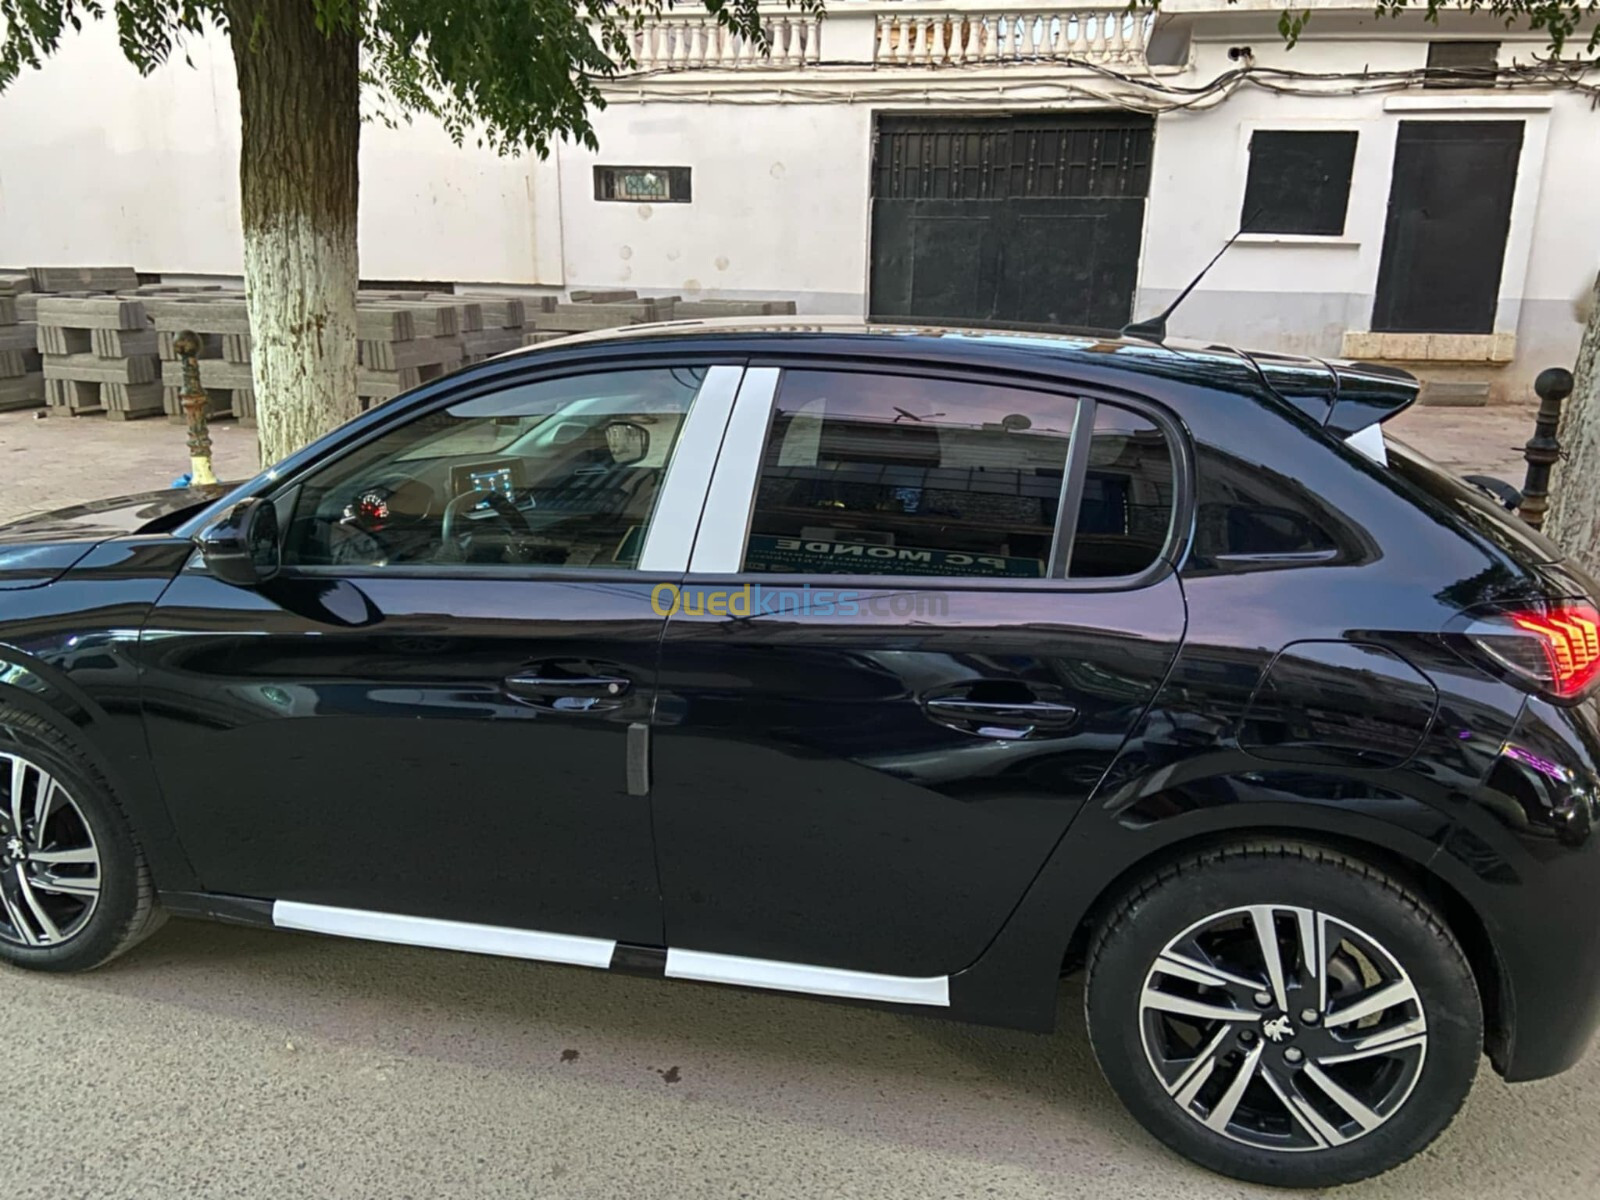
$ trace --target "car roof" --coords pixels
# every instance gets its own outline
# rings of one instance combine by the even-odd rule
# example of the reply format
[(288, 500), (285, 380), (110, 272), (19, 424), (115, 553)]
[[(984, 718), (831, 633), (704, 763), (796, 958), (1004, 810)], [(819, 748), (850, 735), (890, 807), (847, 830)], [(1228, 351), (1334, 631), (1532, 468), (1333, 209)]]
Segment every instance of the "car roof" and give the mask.
[(1175, 378), (1233, 389), (1258, 387), (1263, 381), (1251, 357), (1229, 347), (1179, 339), (1155, 341), (1099, 331), (1020, 326), (998, 328), (906, 322), (871, 321), (852, 316), (807, 316), (690, 319), (632, 325), (567, 335), (498, 356), (501, 361), (568, 348), (620, 349), (634, 343), (654, 349), (704, 349), (738, 353), (811, 354), (845, 353), (877, 358), (926, 358), (948, 362), (962, 359), (1056, 372), (1069, 367)]

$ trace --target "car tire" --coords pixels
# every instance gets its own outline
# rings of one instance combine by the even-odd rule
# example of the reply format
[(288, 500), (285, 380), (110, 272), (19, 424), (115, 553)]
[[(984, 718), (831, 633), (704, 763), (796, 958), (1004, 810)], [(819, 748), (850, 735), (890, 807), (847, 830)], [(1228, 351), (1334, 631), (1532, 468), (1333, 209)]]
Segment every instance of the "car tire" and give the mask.
[(0, 960), (33, 970), (64, 972), (91, 970), (122, 954), (155, 931), (164, 922), (144, 856), (107, 779), (91, 759), (53, 725), (29, 713), (0, 708)]
[[(1482, 1051), (1482, 1010), (1472, 969), (1439, 912), (1406, 885), (1352, 856), (1311, 845), (1272, 841), (1212, 849), (1166, 866), (1125, 893), (1099, 924), (1087, 955), (1086, 1016), (1092, 1047), (1106, 1079), (1135, 1117), (1162, 1142), (1206, 1168), (1249, 1182), (1300, 1188), (1332, 1187), (1382, 1173), (1420, 1152), (1450, 1124), (1471, 1087)], [(1267, 958), (1273, 946), (1278, 956), (1277, 979)]]

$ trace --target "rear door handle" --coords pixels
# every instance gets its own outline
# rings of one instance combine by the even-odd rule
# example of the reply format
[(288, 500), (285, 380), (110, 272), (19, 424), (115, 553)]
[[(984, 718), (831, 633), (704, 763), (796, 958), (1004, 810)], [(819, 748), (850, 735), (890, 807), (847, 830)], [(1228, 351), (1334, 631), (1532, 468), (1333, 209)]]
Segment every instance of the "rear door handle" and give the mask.
[(616, 676), (570, 676), (514, 675), (504, 679), (504, 687), (510, 694), (534, 706), (557, 712), (592, 712), (616, 707), (631, 689), (632, 680)]
[(1038, 731), (1059, 731), (1068, 728), (1078, 719), (1078, 709), (1074, 705), (1052, 701), (1002, 702), (977, 701), (958, 697), (929, 699), (923, 702), (930, 715), (939, 722), (984, 736), (1012, 740), (1026, 737)]

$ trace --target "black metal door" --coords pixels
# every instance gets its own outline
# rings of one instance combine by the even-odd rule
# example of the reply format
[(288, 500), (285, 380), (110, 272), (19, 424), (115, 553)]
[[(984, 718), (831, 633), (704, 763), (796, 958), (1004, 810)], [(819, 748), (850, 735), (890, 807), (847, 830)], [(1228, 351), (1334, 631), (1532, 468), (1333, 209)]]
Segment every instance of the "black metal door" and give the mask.
[(1087, 113), (966, 119), (883, 117), (879, 121), (873, 177), (871, 312), (875, 318), (966, 320), (1118, 328), (1130, 318), (1136, 286), (1154, 121), (1136, 113)]
[(1381, 331), (1487, 333), (1493, 328), (1524, 125), (1521, 121), (1402, 121), (1399, 126), (1385, 236), (1371, 328)]

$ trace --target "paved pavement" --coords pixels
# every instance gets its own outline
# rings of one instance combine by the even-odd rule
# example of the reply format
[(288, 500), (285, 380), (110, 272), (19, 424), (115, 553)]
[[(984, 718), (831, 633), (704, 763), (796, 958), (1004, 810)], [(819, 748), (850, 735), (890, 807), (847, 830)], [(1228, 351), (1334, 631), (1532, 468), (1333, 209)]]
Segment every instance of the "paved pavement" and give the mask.
[[(395, 1200), (775, 1198), (1190, 1200), (1283, 1195), (1207, 1175), (1158, 1146), (1121, 1110), (1098, 1074), (1084, 1040), (1077, 983), (1062, 985), (1060, 1031), (1047, 1038), (779, 996), (616, 976), (578, 969), (175, 921), (127, 958), (86, 977), (0, 972), (0, 1197), (195, 1200), (218, 1198)], [(1600, 1195), (1600, 1053), (1559, 1079), (1509, 1088), (1485, 1068), (1464, 1112), (1436, 1148), (1379, 1180), (1338, 1193), (1367, 1200), (1536, 1200)], [(92, 425), (0, 415), (0, 516), (38, 506), (43, 486), (60, 502), (162, 483), (186, 467), (181, 430), (162, 424)], [(1415, 442), (1462, 466), (1492, 467), (1527, 436), (1525, 418), (1457, 413), (1404, 417)], [(222, 461), (242, 473), (253, 459), (247, 431), (219, 433)]]

